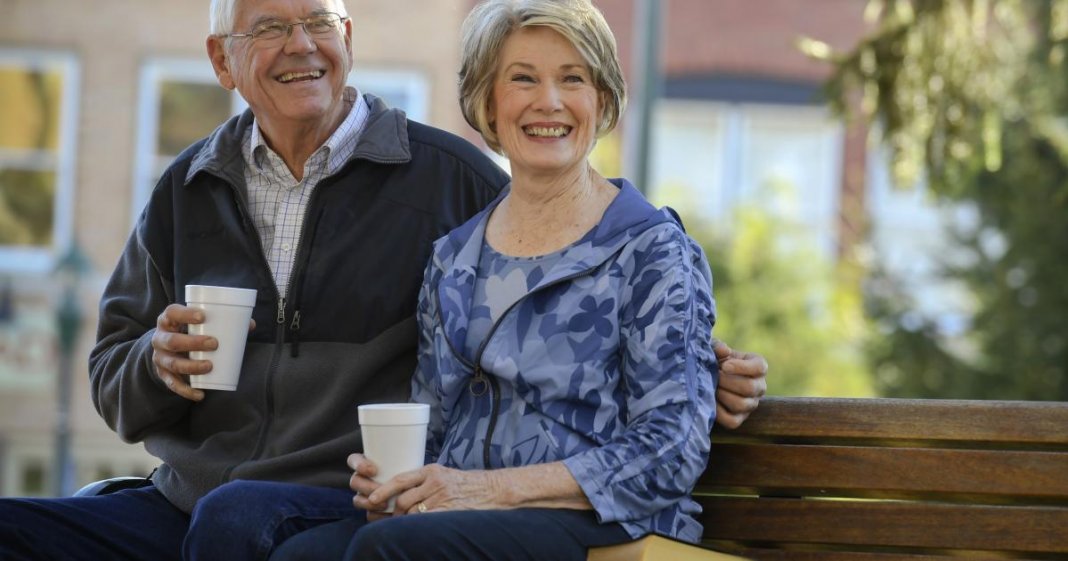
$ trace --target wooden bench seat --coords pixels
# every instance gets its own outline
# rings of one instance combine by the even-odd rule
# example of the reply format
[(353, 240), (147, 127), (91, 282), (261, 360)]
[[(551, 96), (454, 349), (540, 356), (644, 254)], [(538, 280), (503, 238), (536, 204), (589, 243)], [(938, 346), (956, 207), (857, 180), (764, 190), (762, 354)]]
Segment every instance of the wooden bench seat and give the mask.
[[(788, 398), (766, 398), (758, 410), (738, 431), (715, 430), (711, 462), (694, 493), (703, 507), (704, 547), (756, 560), (837, 561), (855, 560), (1068, 559), (1068, 403), (938, 400)], [(590, 561), (718, 559), (699, 548), (653, 538), (635, 545), (622, 557), (619, 549), (591, 550)], [(679, 548), (668, 554), (663, 542)]]

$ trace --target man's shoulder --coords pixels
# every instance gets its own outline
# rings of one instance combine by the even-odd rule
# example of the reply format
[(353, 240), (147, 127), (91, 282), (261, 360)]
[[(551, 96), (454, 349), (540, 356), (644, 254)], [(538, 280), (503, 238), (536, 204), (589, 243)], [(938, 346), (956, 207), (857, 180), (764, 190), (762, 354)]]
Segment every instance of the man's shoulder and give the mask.
[(407, 123), (409, 141), (412, 152), (413, 161), (417, 163), (422, 159), (431, 158), (446, 158), (454, 161), (454, 165), (465, 167), (482, 178), (485, 182), (498, 188), (503, 187), (508, 181), (508, 175), (476, 146), (456, 134), (409, 119)]

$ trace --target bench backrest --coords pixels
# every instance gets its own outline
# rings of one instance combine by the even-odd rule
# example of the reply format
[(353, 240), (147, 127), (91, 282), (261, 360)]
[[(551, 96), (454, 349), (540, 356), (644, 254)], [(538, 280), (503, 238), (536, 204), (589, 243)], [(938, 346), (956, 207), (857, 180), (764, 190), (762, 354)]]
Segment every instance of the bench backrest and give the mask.
[(704, 508), (705, 546), (758, 559), (823, 560), (827, 561), (970, 558), (1068, 559), (1068, 403), (879, 399), (767, 398), (738, 431), (714, 430), (712, 457), (696, 493)]

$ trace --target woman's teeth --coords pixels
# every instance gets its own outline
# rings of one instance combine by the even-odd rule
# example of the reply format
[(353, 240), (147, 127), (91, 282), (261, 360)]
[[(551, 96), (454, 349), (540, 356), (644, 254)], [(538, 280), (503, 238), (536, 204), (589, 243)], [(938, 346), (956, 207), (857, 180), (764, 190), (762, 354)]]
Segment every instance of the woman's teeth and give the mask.
[(570, 131), (571, 128), (566, 126), (550, 127), (545, 127), (529, 126), (524, 128), (525, 133), (530, 136), (541, 137), (561, 137), (567, 135)]

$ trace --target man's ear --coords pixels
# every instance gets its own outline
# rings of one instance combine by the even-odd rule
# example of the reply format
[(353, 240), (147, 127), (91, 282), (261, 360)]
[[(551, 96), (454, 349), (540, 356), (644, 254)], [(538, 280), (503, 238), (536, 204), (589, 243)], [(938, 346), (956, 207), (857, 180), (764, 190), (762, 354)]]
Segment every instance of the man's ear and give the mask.
[(231, 74), (230, 69), (231, 60), (224, 43), (227, 39), (212, 35), (207, 38), (206, 45), (207, 52), (218, 80), (221, 86), (229, 90), (235, 89), (236, 85)]
[(350, 17), (343, 22), (343, 33), (346, 49), (349, 55), (351, 61), (353, 58), (352, 45), (352, 41), (353, 19)]

